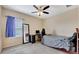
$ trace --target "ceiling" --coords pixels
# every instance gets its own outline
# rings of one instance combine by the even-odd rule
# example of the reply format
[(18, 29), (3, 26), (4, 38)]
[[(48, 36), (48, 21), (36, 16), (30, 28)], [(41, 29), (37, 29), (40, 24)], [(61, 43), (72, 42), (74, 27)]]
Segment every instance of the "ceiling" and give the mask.
[[(23, 13), (29, 15), (34, 16), (40, 18), (47, 18), (52, 16), (57, 15), (61, 13), (65, 12), (69, 10), (77, 7), (76, 4), (74, 7), (74, 5), (70, 7), (67, 8), (66, 5), (49, 5), (51, 6), (47, 9), (45, 10), (50, 13), (48, 14), (44, 14), (40, 16), (39, 17), (36, 13), (32, 13), (32, 12), (37, 11), (33, 6), (34, 5), (5, 5), (2, 7), (9, 9)], [(37, 5), (38, 8), (40, 5)], [(45, 6), (44, 4), (43, 6)]]

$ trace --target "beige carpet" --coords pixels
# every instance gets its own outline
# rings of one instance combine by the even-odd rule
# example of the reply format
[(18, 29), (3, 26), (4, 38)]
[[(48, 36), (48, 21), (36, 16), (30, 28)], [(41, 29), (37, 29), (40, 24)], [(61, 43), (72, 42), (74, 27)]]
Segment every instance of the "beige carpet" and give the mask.
[(35, 43), (33, 44), (30, 43), (26, 44), (18, 45), (16, 46), (3, 49), (2, 54), (65, 54), (65, 52), (60, 51), (53, 48), (48, 47), (43, 45), (40, 43)]

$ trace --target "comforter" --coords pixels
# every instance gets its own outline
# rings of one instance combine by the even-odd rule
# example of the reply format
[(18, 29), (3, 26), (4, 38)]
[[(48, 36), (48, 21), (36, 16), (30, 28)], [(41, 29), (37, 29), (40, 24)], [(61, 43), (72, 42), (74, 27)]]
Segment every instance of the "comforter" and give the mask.
[(67, 50), (68, 52), (70, 48), (70, 41), (66, 38), (68, 37), (60, 36), (49, 36), (45, 35), (42, 40), (42, 43), (48, 46), (58, 48), (63, 48)]

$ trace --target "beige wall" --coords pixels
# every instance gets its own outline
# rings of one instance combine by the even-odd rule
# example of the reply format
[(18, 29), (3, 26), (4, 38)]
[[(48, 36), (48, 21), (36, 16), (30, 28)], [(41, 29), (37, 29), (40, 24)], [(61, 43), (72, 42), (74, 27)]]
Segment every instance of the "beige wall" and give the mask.
[(79, 5), (78, 7), (78, 27), (79, 25)]
[(2, 14), (3, 20), (2, 21), (3, 25), (2, 23), (3, 27), (3, 32), (2, 30), (3, 34), (2, 32), (3, 38), (3, 48), (4, 48), (16, 45), (21, 44), (22, 44), (22, 37), (18, 37), (8, 38), (5, 37), (5, 29), (6, 21), (6, 17), (4, 16), (9, 16), (9, 15), (17, 17), (22, 18), (24, 19), (24, 23), (31, 25), (30, 26), (30, 32), (31, 34), (35, 34), (35, 30), (41, 30), (42, 26), (42, 22), (41, 19), (40, 19), (30, 16), (24, 14), (14, 11), (3, 8)]
[(0, 8), (0, 53), (2, 49), (2, 42), (1, 31), (1, 5)]
[(77, 8), (70, 10), (61, 14), (54, 16), (45, 20), (44, 21), (44, 27), (46, 28), (46, 32), (49, 34), (54, 34), (67, 36), (71, 36), (75, 30), (76, 27), (79, 27), (78, 24), (78, 8)]

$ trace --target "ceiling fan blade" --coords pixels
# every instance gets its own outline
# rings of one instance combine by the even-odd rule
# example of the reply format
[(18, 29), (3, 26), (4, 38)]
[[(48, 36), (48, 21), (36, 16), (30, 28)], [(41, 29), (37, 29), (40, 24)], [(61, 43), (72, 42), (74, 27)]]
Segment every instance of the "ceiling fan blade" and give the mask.
[(35, 7), (38, 11), (38, 7), (35, 5), (32, 6)]
[(47, 6), (42, 9), (45, 10), (50, 7), (48, 6)]
[(73, 5), (66, 5), (66, 7), (71, 7)]
[(43, 11), (43, 13), (48, 14), (49, 14), (49, 12)]
[(33, 12), (31, 13), (37, 13), (37, 11)]

